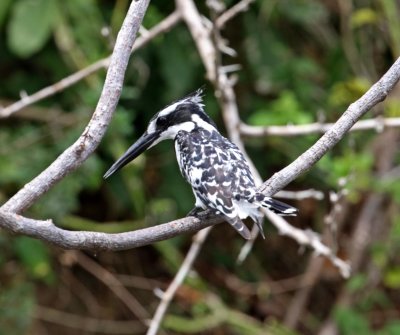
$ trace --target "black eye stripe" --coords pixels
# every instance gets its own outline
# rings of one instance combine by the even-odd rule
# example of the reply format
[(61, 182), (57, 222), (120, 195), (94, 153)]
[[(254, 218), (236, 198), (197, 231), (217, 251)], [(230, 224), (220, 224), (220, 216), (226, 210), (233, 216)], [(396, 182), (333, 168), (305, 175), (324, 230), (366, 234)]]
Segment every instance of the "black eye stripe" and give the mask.
[(162, 126), (166, 124), (168, 120), (169, 119), (165, 116), (159, 116), (161, 117), (157, 118), (156, 123), (158, 126)]

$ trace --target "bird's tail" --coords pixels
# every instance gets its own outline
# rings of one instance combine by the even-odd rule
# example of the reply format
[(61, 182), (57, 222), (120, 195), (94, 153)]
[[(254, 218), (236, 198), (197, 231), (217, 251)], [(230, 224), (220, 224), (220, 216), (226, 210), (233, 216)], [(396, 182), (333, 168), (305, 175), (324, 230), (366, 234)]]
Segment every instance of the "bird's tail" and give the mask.
[(249, 230), (239, 217), (232, 218), (225, 216), (224, 215), (225, 220), (241, 235), (244, 239), (249, 240), (252, 238)]
[(256, 199), (259, 204), (263, 207), (264, 207), (273, 212), (279, 215), (286, 216), (296, 216), (298, 212), (298, 209), (287, 204), (272, 198), (259, 193), (256, 194)]

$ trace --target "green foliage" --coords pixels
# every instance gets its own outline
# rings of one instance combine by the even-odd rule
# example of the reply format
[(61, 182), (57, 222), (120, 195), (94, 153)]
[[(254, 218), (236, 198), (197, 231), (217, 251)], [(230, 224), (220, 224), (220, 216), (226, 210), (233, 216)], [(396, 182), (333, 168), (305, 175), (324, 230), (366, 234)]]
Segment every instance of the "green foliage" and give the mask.
[(35, 300), (33, 286), (25, 283), (18, 283), (11, 287), (3, 288), (0, 292), (0, 331), (2, 334), (17, 335), (26, 335), (32, 322), (32, 317), (34, 309)]
[(57, 7), (57, 1), (51, 0), (18, 0), (14, 6), (13, 5), (12, 15), (9, 22), (8, 30), (8, 44), (10, 49), (17, 55), (25, 58), (40, 50), (45, 44), (51, 35), (54, 23), (58, 16)]
[(46, 283), (50, 283), (54, 282), (55, 275), (51, 267), (51, 259), (48, 248), (41, 241), (34, 239), (22, 236), (15, 238), (13, 245), (15, 252), (17, 256), (21, 261), (24, 266), (31, 276), (35, 279), (39, 279), (45, 281)]
[[(64, 14), (57, 25), (57, 41), (68, 48), (69, 55), (74, 64), (80, 66), (91, 63), (108, 54), (106, 40), (101, 38), (96, 38), (99, 34), (99, 32), (105, 23), (100, 8), (94, 0), (69, 0), (60, 2), (60, 7)], [(69, 49), (74, 46), (76, 50)]]
[(379, 330), (375, 330), (370, 327), (368, 318), (364, 315), (352, 309), (348, 308), (338, 308), (335, 313), (335, 317), (342, 335), (364, 334), (367, 335), (371, 334), (384, 335), (394, 335), (399, 333), (400, 329), (400, 322), (395, 320), (396, 321), (391, 321), (386, 324), (385, 327)]
[[(167, 83), (165, 91), (165, 96), (167, 101), (171, 101), (175, 100), (174, 96), (182, 96), (188, 93), (188, 87), (192, 87), (200, 67), (198, 55), (194, 52), (193, 48), (189, 48), (189, 53), (185, 46), (189, 46), (192, 45), (191, 37), (187, 31), (183, 30), (179, 30), (176, 35), (166, 35), (163, 40), (163, 43), (159, 45), (158, 53), (160, 68), (160, 73), (165, 83)], [(177, 80), (177, 74), (179, 74), (179, 80)], [(165, 62), (166, 58), (169, 62)]]
[(287, 1), (280, 1), (277, 7), (277, 12), (279, 13), (292, 22), (293, 22), (302, 26), (310, 24), (310, 21), (321, 22), (325, 20), (328, 14), (325, 6), (318, 2), (309, 1), (305, 0), (293, 1), (295, 2)]
[(366, 285), (367, 281), (367, 279), (365, 275), (361, 273), (355, 275), (350, 278), (346, 285), (348, 290), (354, 292), (360, 291), (364, 289)]
[(369, 326), (368, 320), (366, 317), (352, 309), (346, 308), (342, 308), (338, 308), (335, 313), (335, 318), (337, 322), (338, 326), (340, 330), (343, 335), (364, 334), (366, 335), (373, 334)]
[(303, 108), (300, 101), (296, 98), (293, 92), (289, 91), (283, 91), (277, 99), (270, 104), (261, 109), (256, 111), (251, 115), (249, 119), (249, 123), (256, 125), (278, 125), (290, 123), (297, 124), (303, 124), (312, 122), (312, 116), (306, 111)]
[(385, 327), (385, 328), (378, 332), (376, 333), (379, 335), (396, 335), (400, 333), (400, 322), (395, 320), (396, 321), (389, 321)]
[(359, 193), (371, 186), (371, 171), (374, 160), (374, 157), (369, 152), (357, 153), (350, 149), (346, 149), (338, 156), (333, 156), (329, 154), (324, 156), (317, 165), (326, 176), (326, 180), (332, 187), (336, 187), (342, 179), (346, 181), (346, 186), (350, 192), (348, 198), (354, 201), (358, 200)]
[(371, 84), (366, 80), (362, 78), (353, 78), (344, 82), (339, 82), (333, 86), (331, 93), (329, 97), (329, 103), (334, 107), (343, 107), (348, 105), (356, 100), (366, 92), (370, 88)]
[(1, 27), (6, 16), (10, 6), (12, 2), (12, 0), (4, 0), (0, 2), (0, 27)]
[(103, 172), (103, 165), (96, 156), (91, 156), (85, 163), (79, 173), (74, 173), (61, 181), (57, 186), (53, 188), (40, 199), (32, 208), (33, 211), (45, 217), (51, 217), (56, 220), (61, 217), (77, 209), (79, 202), (78, 194), (83, 190), (91, 191), (98, 188), (98, 181), (101, 180)]

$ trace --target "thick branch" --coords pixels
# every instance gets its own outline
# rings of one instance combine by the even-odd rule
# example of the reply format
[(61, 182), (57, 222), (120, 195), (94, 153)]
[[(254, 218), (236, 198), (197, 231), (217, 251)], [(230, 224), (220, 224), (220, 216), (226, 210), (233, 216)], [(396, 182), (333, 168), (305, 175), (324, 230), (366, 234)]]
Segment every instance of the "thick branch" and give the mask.
[(234, 17), (240, 12), (243, 12), (247, 10), (251, 3), (255, 1), (256, 0), (242, 0), (227, 10), (222, 14), (218, 18), (215, 23), (217, 27), (219, 29), (223, 28), (226, 23)]
[(21, 212), (30, 207), (33, 203), (53, 186), (68, 174), (78, 168), (89, 156), (97, 147), (105, 132), (119, 100), (123, 84), (124, 76), (134, 42), (149, 2), (149, 0), (138, 0), (131, 3), (129, 10), (118, 35), (101, 95), (94, 113), (87, 127), (77, 141), (66, 150), (46, 169), (30, 182), (26, 185), (3, 206), (2, 210), (14, 212)]
[(102, 250), (125, 250), (143, 246), (174, 237), (186, 233), (192, 233), (202, 229), (223, 222), (220, 218), (204, 213), (199, 214), (199, 218), (189, 217), (176, 220), (151, 227), (123, 233), (112, 234), (95, 232), (79, 231), (72, 231), (64, 230), (55, 226), (51, 220), (44, 221), (27, 218), (17, 214), (6, 212), (0, 210), (0, 226), (5, 229), (12, 232), (25, 235), (45, 241), (49, 243), (65, 249)]

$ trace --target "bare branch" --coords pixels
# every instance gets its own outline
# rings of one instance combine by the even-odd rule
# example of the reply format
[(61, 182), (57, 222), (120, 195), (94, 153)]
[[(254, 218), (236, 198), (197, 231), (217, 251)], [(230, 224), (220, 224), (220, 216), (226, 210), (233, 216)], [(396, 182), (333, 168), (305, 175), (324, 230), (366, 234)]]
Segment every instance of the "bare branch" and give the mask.
[[(253, 126), (241, 123), (240, 128), (241, 135), (251, 138), (251, 137), (274, 136), (289, 137), (302, 135), (319, 134), (323, 134), (329, 130), (334, 126), (334, 123), (315, 123), (300, 125), (272, 126)], [(358, 121), (349, 131), (350, 132), (356, 131), (373, 130), (381, 133), (385, 128), (400, 127), (400, 118), (379, 118)]]
[(193, 37), (196, 44), (197, 48), (206, 70), (208, 80), (214, 82), (217, 78), (216, 64), (217, 54), (210, 37), (210, 32), (203, 24), (199, 13), (193, 1), (176, 0), (176, 7), (180, 12), (184, 21), (187, 25), (190, 32)]
[(199, 218), (189, 217), (176, 220), (166, 223), (151, 227), (128, 232), (114, 234), (82, 231), (72, 231), (64, 230), (55, 226), (51, 220), (44, 221), (27, 218), (20, 215), (0, 210), (0, 227), (17, 234), (22, 234), (42, 240), (65, 249), (79, 249), (96, 251), (105, 250), (125, 250), (150, 244), (177, 236), (182, 234), (195, 232), (223, 221), (219, 218), (211, 215), (208, 212), (200, 213)]
[(34, 312), (34, 318), (63, 326), (63, 327), (75, 329), (79, 332), (87, 332), (107, 334), (127, 334), (131, 335), (136, 334), (143, 334), (145, 327), (141, 322), (135, 320), (133, 321), (120, 321), (100, 319), (69, 313), (59, 310), (43, 306), (35, 305)]
[(222, 14), (218, 18), (215, 23), (217, 28), (222, 29), (225, 24), (230, 20), (241, 12), (246, 11), (252, 2), (256, 1), (254, 0), (242, 0), (227, 10)]
[(115, 46), (110, 62), (102, 92), (95, 111), (89, 123), (84, 131), (74, 144), (67, 149), (46, 169), (41, 173), (37, 177), (27, 184), (2, 207), (2, 210), (14, 212), (20, 212), (28, 208), (41, 196), (68, 174), (78, 168), (89, 156), (97, 147), (105, 132), (119, 100), (120, 94), (122, 89), (125, 71), (127, 66), (135, 38), (147, 8), (149, 0), (139, 0), (132, 2), (117, 38)]
[[(111, 55), (98, 61), (85, 68), (74, 73), (64, 78), (58, 82), (46, 87), (31, 95), (26, 95), (20, 100), (6, 107), (2, 108), (0, 106), (0, 118), (6, 118), (28, 106), (62, 91), (101, 69), (106, 68), (110, 65)], [(181, 20), (179, 13), (175, 11), (158, 24), (148, 31), (146, 31), (146, 34), (138, 38), (134, 44), (131, 51), (132, 53), (145, 45), (160, 34), (169, 30)]]
[(324, 192), (313, 189), (306, 189), (308, 190), (292, 191), (282, 190), (273, 195), (276, 198), (280, 198), (297, 200), (301, 200), (309, 198), (313, 198), (317, 200), (320, 200), (324, 199)]

